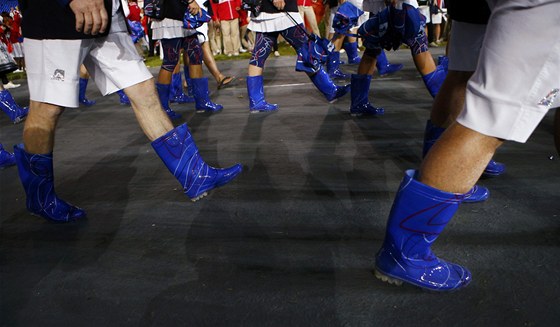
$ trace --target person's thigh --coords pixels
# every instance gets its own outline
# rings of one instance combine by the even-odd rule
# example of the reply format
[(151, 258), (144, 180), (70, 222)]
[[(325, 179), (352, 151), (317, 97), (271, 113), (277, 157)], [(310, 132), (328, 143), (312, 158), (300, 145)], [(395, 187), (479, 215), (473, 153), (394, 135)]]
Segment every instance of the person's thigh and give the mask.
[(560, 88), (560, 31), (554, 23), (560, 21), (560, 2), (532, 1), (533, 8), (519, 7), (515, 2), (505, 1), (498, 1), (492, 12), (476, 71), (467, 86), (466, 107), (458, 118), (459, 123), (480, 133), (502, 139), (525, 142), (552, 105)]
[(79, 71), (80, 65), (87, 54), (92, 44), (93, 40), (44, 40), (26, 39), (24, 43), (24, 52), (26, 60), (26, 65), (30, 98), (33, 101), (47, 103), (63, 107), (78, 107)]

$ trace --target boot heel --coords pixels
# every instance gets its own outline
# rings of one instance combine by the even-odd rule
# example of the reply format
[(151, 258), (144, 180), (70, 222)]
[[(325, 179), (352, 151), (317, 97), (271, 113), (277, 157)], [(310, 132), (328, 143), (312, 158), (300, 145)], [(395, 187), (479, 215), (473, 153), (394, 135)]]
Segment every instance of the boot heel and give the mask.
[(385, 274), (381, 272), (376, 268), (374, 271), (374, 276), (384, 282), (386, 282), (390, 284), (393, 284), (397, 286), (401, 286), (403, 282), (402, 281), (386, 275)]

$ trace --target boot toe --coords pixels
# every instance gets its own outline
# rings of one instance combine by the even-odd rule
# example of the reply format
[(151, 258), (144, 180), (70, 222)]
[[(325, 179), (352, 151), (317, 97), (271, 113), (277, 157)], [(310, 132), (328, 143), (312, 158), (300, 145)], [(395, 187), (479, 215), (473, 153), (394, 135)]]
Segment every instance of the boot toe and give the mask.
[(378, 70), (378, 74), (381, 76), (384, 76), (389, 75), (395, 73), (399, 71), (404, 67), (403, 64), (388, 64), (388, 65)]
[(486, 201), (489, 197), (490, 194), (489, 189), (483, 186), (475, 185), (466, 195), (465, 199), (462, 201), (465, 203), (474, 203)]
[(218, 175), (217, 177), (215, 186), (218, 187), (222, 186), (230, 182), (242, 172), (242, 166), (239, 164), (237, 164), (233, 166), (228, 168), (218, 170)]
[(490, 160), (489, 164), (488, 164), (483, 173), (483, 175), (489, 177), (498, 176), (504, 173), (506, 169), (505, 165), (502, 163), (497, 162), (493, 160)]

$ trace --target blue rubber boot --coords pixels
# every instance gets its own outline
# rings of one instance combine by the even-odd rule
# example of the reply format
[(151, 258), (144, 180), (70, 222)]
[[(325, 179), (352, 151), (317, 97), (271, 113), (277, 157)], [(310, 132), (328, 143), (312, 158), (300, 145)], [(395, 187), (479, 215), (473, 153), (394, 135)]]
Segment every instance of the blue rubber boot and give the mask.
[(187, 96), (194, 99), (193, 84), (191, 80), (189, 70), (188, 65), (184, 65), (183, 68), (184, 68), (184, 72), (185, 80), (187, 84)]
[(27, 153), (24, 149), (23, 144), (14, 146), (14, 151), (20, 179), (24, 188), (27, 197), (26, 202), (27, 208), (32, 214), (40, 216), (50, 221), (62, 223), (76, 220), (86, 217), (85, 211), (64, 201), (57, 197), (54, 187), (53, 162), (52, 153), (46, 154), (33, 154)]
[(28, 113), (28, 107), (23, 108), (16, 104), (12, 96), (8, 90), (2, 90), (0, 93), (0, 108), (3, 112), (7, 114), (11, 121), (15, 124), (22, 122), (26, 117)]
[(350, 84), (343, 86), (339, 86), (334, 83), (329, 77), (327, 73), (321, 68), (316, 74), (309, 76), (314, 85), (321, 91), (328, 101), (332, 103), (337, 99), (343, 96), (350, 91)]
[(436, 66), (436, 70), (426, 75), (422, 76), (423, 81), (431, 96), (435, 98), (441, 87), (445, 79), (447, 72), (443, 66)]
[(469, 284), (472, 279), (471, 273), (465, 268), (459, 265), (447, 262), (434, 255), (430, 248), (455, 213), (463, 199), (464, 195), (444, 192), (425, 185), (415, 180), (415, 170), (407, 170), (393, 204), (387, 224), (385, 239), (381, 248), (376, 255), (375, 276), (384, 281), (400, 285), (404, 282), (432, 291), (451, 291), (459, 289)]
[(348, 64), (359, 64), (361, 60), (360, 56), (358, 52), (358, 43), (356, 42), (347, 42), (343, 44), (343, 46), (346, 52), (348, 59)]
[(376, 66), (378, 73), (380, 76), (384, 76), (392, 74), (399, 71), (404, 67), (403, 64), (390, 64), (386, 56), (385, 51), (382, 50), (380, 54), (377, 57)]
[[(445, 129), (435, 125), (429, 120), (427, 120), (424, 136), (423, 148), (423, 152), (422, 156), (425, 157), (428, 152), (435, 143), (438, 140), (445, 130)], [(489, 197), (490, 194), (489, 189), (483, 186), (475, 185), (466, 195), (463, 201), (466, 203), (474, 203), (486, 201)]]
[(369, 115), (380, 115), (384, 114), (384, 109), (375, 107), (370, 104), (368, 98), (369, 90), (372, 77), (371, 75), (363, 74), (352, 74), (351, 79), (351, 101), (350, 114), (354, 116)]
[(263, 75), (259, 76), (247, 76), (246, 80), (247, 82), (247, 89), (249, 97), (250, 113), (264, 112), (268, 112), (275, 111), (279, 108), (277, 104), (271, 104), (266, 102), (264, 94), (263, 79)]
[(329, 54), (329, 55), (327, 59), (327, 71), (331, 79), (344, 79), (348, 78), (349, 75), (344, 73), (343, 72), (339, 70), (340, 60), (340, 54), (338, 51), (334, 51)]
[(14, 155), (4, 149), (2, 144), (0, 142), (0, 169), (3, 169), (7, 167), (15, 165), (15, 159)]
[(169, 105), (169, 93), (170, 85), (168, 84), (161, 84), (157, 83), (156, 86), (162, 107), (167, 114), (169, 118), (173, 120), (181, 118), (182, 116), (171, 109)]
[(218, 112), (223, 109), (222, 105), (214, 103), (210, 100), (209, 94), (208, 83), (208, 78), (192, 78), (191, 83), (193, 87), (193, 92), (195, 100), (195, 104), (196, 112), (208, 112), (212, 113), (214, 112)]
[(483, 173), (483, 176), (488, 177), (494, 177), (498, 176), (502, 174), (506, 171), (506, 166), (502, 163), (497, 162), (491, 159), (489, 163), (486, 167)]
[(172, 74), (172, 80), (170, 88), (170, 102), (173, 103), (191, 103), (195, 101), (193, 97), (190, 97), (183, 92), (182, 77), (182, 73)]
[(439, 57), (438, 55), (438, 66), (442, 66), (442, 68), (446, 71), (444, 72), (448, 72), (448, 67), (449, 61), (448, 57), (444, 55), (440, 55)]
[(240, 163), (228, 168), (222, 169), (213, 168), (205, 163), (202, 159), (186, 124), (182, 124), (159, 138), (152, 142), (153, 147), (166, 166), (182, 185), (185, 194), (193, 201), (200, 199), (213, 189), (225, 185), (235, 178), (242, 170)]
[(124, 92), (123, 90), (118, 90), (117, 93), (119, 96), (120, 104), (123, 105), (131, 105), (130, 101), (128, 97)]
[(97, 102), (93, 100), (88, 100), (86, 97), (86, 91), (89, 79), (80, 78), (79, 81), (79, 103), (84, 105), (87, 106), (91, 106), (93, 105)]

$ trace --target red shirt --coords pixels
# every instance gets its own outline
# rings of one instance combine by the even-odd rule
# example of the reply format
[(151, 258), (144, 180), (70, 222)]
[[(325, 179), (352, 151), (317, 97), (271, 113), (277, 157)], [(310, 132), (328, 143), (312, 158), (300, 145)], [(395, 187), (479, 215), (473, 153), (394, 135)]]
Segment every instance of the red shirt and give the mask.
[(231, 20), (239, 18), (239, 14), (237, 10), (241, 7), (241, 0), (219, 0), (219, 3), (217, 4), (211, 1), (212, 9), (214, 14), (212, 18), (215, 20)]
[(128, 20), (140, 22), (141, 20), (141, 10), (136, 2), (129, 2), (128, 5), (129, 5), (130, 13), (127, 17)]
[(297, 5), (300, 6), (312, 6), (312, 0), (297, 0)]
[(19, 39), (21, 36), (21, 28), (20, 30), (21, 22), (21, 18), (20, 14), (16, 11), (15, 13), (14, 11), (14, 16), (12, 21), (10, 35), (10, 42), (15, 43), (19, 43)]

